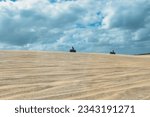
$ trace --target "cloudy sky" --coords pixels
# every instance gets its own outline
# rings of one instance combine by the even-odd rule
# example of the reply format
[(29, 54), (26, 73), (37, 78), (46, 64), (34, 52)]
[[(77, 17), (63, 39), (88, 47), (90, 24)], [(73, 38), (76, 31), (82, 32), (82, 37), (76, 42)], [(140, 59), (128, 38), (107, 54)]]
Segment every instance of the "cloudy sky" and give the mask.
[(126, 54), (143, 53), (150, 52), (150, 0), (0, 0), (0, 50), (35, 50), (58, 51), (68, 51), (73, 45), (79, 52), (97, 52), (108, 53), (109, 51), (114, 49), (117, 53)]

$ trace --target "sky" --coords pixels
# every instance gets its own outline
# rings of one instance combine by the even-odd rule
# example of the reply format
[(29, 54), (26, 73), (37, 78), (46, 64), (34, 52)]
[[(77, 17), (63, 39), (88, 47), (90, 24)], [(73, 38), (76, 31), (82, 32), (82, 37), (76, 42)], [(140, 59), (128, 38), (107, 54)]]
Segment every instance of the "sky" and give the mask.
[(73, 46), (79, 52), (105, 53), (109, 53), (111, 50), (115, 50), (117, 53), (124, 54), (130, 54), (145, 53), (150, 52), (150, 0), (0, 0), (0, 50), (31, 50), (54, 51), (67, 51)]

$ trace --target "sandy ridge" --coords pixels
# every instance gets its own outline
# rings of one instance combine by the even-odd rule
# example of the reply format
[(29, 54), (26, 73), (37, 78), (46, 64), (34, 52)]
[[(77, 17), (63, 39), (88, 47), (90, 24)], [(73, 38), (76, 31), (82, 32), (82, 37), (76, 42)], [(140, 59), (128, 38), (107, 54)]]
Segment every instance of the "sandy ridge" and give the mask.
[(150, 99), (150, 56), (148, 55), (139, 56), (119, 55), (97, 54), (76, 53), (48, 52), (21, 51), (20, 51), (0, 51), (0, 99)]

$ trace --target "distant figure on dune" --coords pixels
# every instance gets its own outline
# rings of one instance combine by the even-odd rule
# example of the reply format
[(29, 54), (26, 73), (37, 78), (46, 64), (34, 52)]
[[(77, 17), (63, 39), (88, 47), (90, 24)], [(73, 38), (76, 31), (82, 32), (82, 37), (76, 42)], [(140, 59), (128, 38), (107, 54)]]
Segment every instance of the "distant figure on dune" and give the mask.
[(117, 53), (113, 50), (109, 53), (111, 54), (115, 54)]
[(76, 52), (76, 51), (73, 46), (71, 50), (70, 48), (70, 52)]

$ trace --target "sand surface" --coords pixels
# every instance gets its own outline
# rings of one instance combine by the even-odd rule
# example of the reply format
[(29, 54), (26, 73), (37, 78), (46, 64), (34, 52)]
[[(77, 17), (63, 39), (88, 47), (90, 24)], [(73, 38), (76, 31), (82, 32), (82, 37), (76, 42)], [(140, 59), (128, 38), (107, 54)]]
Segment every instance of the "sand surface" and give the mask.
[(118, 55), (96, 54), (74, 53), (60, 53), (46, 52), (12, 51), (0, 51), (0, 99), (95, 99), (150, 99), (150, 56), (148, 55), (136, 56)]

